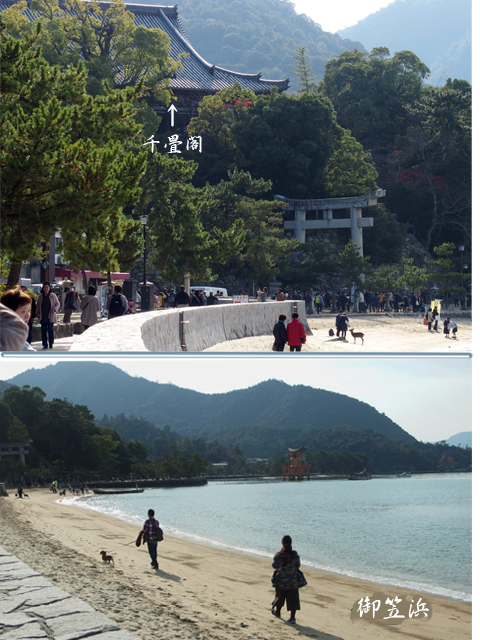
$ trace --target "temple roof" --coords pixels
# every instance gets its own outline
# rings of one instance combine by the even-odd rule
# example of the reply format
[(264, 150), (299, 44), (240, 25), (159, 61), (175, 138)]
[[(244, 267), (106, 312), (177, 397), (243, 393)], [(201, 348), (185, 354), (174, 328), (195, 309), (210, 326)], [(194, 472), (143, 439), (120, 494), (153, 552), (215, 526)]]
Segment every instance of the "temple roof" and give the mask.
[[(136, 26), (142, 25), (148, 28), (156, 28), (162, 30), (169, 36), (171, 43), (171, 57), (176, 61), (180, 59), (180, 54), (185, 53), (189, 54), (187, 58), (181, 60), (183, 68), (171, 82), (170, 87), (175, 91), (189, 91), (194, 90), (206, 93), (213, 93), (230, 86), (237, 82), (244, 88), (250, 89), (256, 93), (268, 92), (271, 86), (275, 86), (282, 90), (287, 90), (290, 80), (269, 80), (261, 78), (261, 74), (246, 74), (218, 67), (204, 60), (191, 45), (179, 19), (177, 6), (170, 6), (131, 4), (126, 3), (126, 9), (134, 14), (134, 21)], [(0, 12), (12, 6), (18, 0), (0, 0)], [(35, 17), (29, 8), (25, 11), (26, 17), (33, 21)], [(72, 13), (64, 9), (62, 0), (58, 3), (66, 13)], [(109, 6), (106, 1), (102, 6)], [(31, 0), (27, 0), (29, 7)]]

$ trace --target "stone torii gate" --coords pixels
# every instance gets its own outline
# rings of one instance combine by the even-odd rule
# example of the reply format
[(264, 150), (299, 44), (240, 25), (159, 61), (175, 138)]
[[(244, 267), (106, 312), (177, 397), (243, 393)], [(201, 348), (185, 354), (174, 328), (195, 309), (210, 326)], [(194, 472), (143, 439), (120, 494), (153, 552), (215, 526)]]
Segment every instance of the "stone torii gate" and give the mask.
[[(374, 220), (372, 217), (362, 218), (362, 209), (377, 205), (377, 199), (386, 196), (386, 190), (381, 189), (361, 196), (338, 198), (302, 200), (286, 198), (280, 195), (275, 195), (275, 200), (287, 203), (286, 211), (295, 211), (295, 221), (284, 221), (284, 230), (294, 230), (295, 238), (304, 243), (307, 229), (327, 229), (350, 228), (352, 241), (357, 245), (359, 255), (363, 257), (363, 227), (373, 227)], [(350, 209), (350, 217), (333, 219), (333, 210)], [(306, 211), (322, 211), (323, 219), (306, 220)]]

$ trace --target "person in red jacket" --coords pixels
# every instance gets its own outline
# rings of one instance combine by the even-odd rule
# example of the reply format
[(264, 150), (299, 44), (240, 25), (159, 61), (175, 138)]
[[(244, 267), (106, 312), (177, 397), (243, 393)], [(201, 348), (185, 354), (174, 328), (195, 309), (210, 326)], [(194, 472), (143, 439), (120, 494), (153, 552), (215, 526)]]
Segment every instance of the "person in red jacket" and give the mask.
[(288, 343), (290, 347), (290, 351), (301, 351), (302, 344), (306, 343), (306, 333), (303, 325), (298, 319), (298, 313), (292, 313), (292, 320), (287, 326), (287, 333)]

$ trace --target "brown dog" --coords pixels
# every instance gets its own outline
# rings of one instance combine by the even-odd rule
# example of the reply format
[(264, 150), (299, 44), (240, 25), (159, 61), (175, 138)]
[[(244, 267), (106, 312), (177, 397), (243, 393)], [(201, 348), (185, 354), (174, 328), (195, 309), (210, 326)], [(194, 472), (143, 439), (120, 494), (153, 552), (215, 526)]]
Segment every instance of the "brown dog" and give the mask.
[(103, 562), (110, 563), (114, 563), (114, 560), (112, 556), (107, 554), (105, 551), (101, 551), (100, 554), (102, 557)]

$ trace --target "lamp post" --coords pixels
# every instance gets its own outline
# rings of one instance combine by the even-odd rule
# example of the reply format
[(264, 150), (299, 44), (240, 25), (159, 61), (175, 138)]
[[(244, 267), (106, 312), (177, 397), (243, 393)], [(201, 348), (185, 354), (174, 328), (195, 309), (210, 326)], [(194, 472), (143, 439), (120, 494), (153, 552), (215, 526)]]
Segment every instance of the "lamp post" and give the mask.
[(146, 278), (146, 227), (148, 220), (148, 215), (144, 214), (140, 216), (140, 220), (143, 228), (143, 283), (145, 287), (147, 283)]

